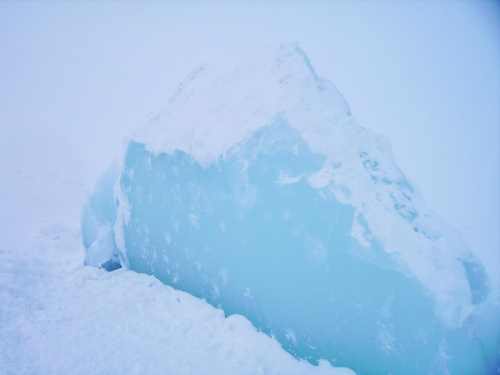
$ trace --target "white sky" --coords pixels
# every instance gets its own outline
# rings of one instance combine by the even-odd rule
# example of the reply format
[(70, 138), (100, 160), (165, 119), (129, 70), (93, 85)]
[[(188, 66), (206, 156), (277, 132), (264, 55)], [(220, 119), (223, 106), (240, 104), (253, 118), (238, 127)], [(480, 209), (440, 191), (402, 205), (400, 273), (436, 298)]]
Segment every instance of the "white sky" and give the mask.
[[(161, 106), (188, 72), (203, 62), (229, 65), (269, 46), (298, 41), (309, 57), (318, 74), (334, 82), (346, 99), (360, 124), (385, 135), (391, 140), (400, 167), (422, 190), (430, 207), (463, 233), (465, 240), (484, 262), (495, 283), (500, 283), (500, 4), (493, 1), (416, 1), (410, 2), (380, 1), (295, 2), (275, 1), (271, 2), (149, 2), (145, 3), (55, 2), (0, 2), (0, 169), (56, 171), (92, 184), (113, 158), (123, 150), (123, 137), (128, 130), (144, 121), (147, 115)], [(3, 179), (0, 184), (16, 183)]]

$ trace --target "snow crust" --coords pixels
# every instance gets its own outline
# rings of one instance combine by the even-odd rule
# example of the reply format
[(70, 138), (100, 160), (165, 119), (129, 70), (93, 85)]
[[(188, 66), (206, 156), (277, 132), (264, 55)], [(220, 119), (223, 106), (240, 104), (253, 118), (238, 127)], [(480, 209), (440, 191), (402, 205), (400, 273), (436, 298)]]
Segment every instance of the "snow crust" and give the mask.
[(338, 129), (331, 127), (332, 123), (339, 124), (345, 131), (349, 131), (353, 120), (346, 102), (332, 83), (318, 77), (305, 54), (298, 45), (288, 45), (280, 48), (277, 52), (269, 50), (231, 72), (224, 71), (204, 66), (195, 71), (180, 84), (177, 91), (169, 100), (167, 106), (144, 127), (139, 129), (133, 137), (135, 141), (146, 144), (149, 150), (158, 153), (172, 153), (176, 150), (181, 150), (193, 156), (195, 160), (205, 167), (215, 162), (232, 147), (251, 135), (253, 131), (271, 123), (276, 115), (281, 112), (286, 113), (292, 126), (303, 134), (314, 151), (328, 155), (333, 152), (338, 133)]
[(29, 373), (64, 374), (165, 374), (324, 374), (349, 375), (354, 373), (348, 369), (334, 368), (324, 360), (316, 368), (305, 361), (298, 361), (282, 349), (276, 340), (256, 330), (249, 321), (240, 315), (224, 316), (224, 312), (188, 294), (164, 285), (155, 278), (130, 271), (120, 270), (111, 273), (92, 267), (80, 267), (62, 272), (52, 269), (50, 265), (4, 251), (0, 253), (1, 290), (0, 295), (2, 299), (1, 314), (0, 372), (7, 374)]

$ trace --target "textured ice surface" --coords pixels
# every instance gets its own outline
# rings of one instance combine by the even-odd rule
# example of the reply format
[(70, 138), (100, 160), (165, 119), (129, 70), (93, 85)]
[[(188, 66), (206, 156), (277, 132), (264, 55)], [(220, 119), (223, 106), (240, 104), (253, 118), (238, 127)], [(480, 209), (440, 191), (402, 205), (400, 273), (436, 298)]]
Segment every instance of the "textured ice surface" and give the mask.
[(131, 140), (120, 173), (111, 169), (98, 186), (85, 209), (82, 228), (87, 254), (86, 263), (111, 269), (121, 266), (153, 275), (164, 282), (201, 298), (231, 314), (243, 314), (258, 328), (275, 337), (288, 352), (314, 363), (323, 357), (335, 365), (350, 367), (359, 373), (451, 373), (494, 372), (498, 356), (498, 330), (477, 322), (484, 316), (498, 316), (498, 305), (481, 303), (488, 295), (488, 281), (482, 266), (468, 250), (461, 237), (426, 208), (420, 194), (397, 168), (386, 140), (357, 125), (344, 100), (332, 84), (316, 75), (306, 55), (294, 44), (268, 53), (222, 78), (203, 67), (183, 82), (164, 110)]
[[(14, 157), (6, 168), (0, 168), (0, 332), (0, 375), (34, 374), (113, 375), (131, 374), (258, 375), (354, 375), (351, 370), (331, 366), (326, 360), (316, 366), (298, 360), (282, 349), (276, 340), (255, 329), (248, 320), (240, 315), (224, 316), (224, 312), (211, 306), (202, 300), (163, 284), (154, 277), (123, 269), (113, 272), (83, 266), (84, 254), (81, 243), (79, 214), (90, 189), (81, 173), (73, 164), (49, 163), (43, 169), (38, 164), (25, 166)], [(54, 150), (59, 160), (64, 160), (66, 150)], [(96, 210), (102, 219), (107, 210)], [(104, 177), (100, 186), (107, 185)]]

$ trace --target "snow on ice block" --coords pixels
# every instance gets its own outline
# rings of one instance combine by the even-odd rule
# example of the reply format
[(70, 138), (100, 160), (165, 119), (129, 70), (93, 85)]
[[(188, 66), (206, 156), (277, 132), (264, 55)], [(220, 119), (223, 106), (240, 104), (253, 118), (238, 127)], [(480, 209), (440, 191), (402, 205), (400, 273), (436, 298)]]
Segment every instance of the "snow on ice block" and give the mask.
[(488, 332), (480, 322), (481, 316), (498, 316), (498, 305), (483, 304), (488, 292), (488, 280), (481, 265), (456, 233), (426, 208), (421, 197), (396, 166), (387, 142), (356, 124), (345, 101), (332, 83), (318, 77), (300, 47), (285, 46), (241, 68), (226, 79), (218, 79), (202, 68), (186, 80), (161, 113), (129, 143), (122, 169), (114, 187), (112, 178), (104, 178), (85, 209), (82, 230), (87, 252), (87, 264), (102, 266), (108, 261), (148, 274), (223, 309), (226, 314), (243, 314), (259, 329), (275, 337), (289, 353), (316, 363), (323, 358), (335, 365), (348, 367), (360, 374), (385, 373), (425, 374), (493, 372), (498, 358), (498, 331)]

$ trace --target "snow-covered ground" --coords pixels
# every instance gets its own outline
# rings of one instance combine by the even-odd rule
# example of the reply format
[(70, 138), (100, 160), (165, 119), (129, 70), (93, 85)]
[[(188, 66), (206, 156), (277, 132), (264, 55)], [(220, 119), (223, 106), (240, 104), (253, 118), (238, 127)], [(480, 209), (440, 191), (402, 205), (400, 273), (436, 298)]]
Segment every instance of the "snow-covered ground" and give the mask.
[[(327, 362), (320, 362), (318, 367), (297, 360), (281, 348), (277, 341), (258, 331), (242, 316), (224, 317), (224, 313), (201, 300), (163, 284), (153, 277), (122, 270), (109, 273), (96, 268), (83, 266), (84, 253), (80, 233), (81, 208), (94, 182), (85, 180), (78, 168), (64, 167), (70, 154), (65, 155), (64, 150), (52, 149), (46, 152), (53, 157), (16, 158), (6, 153), (5, 147), (0, 157), (0, 374), (281, 374), (353, 374), (349, 369), (335, 369)], [(18, 153), (27, 156), (31, 150), (20, 148)]]

